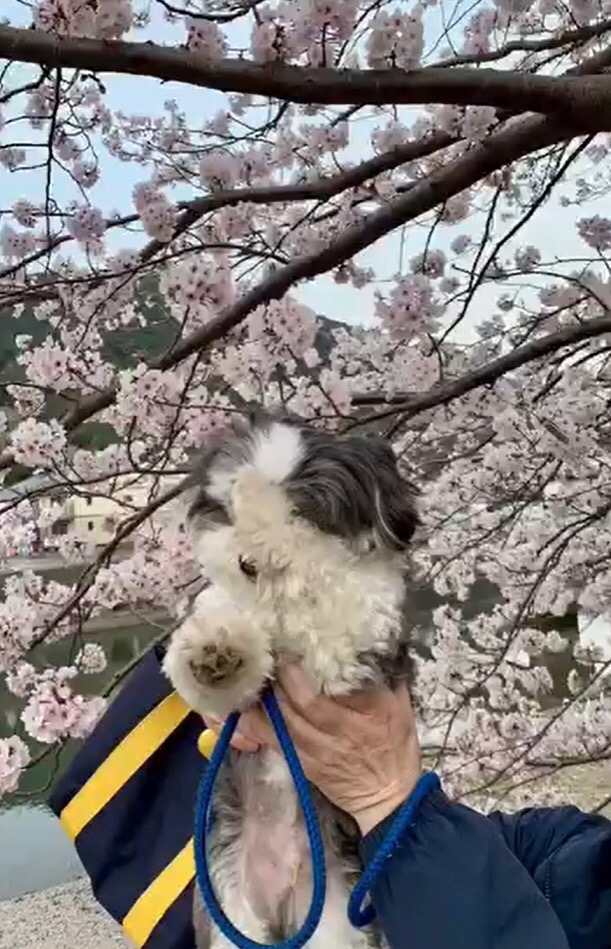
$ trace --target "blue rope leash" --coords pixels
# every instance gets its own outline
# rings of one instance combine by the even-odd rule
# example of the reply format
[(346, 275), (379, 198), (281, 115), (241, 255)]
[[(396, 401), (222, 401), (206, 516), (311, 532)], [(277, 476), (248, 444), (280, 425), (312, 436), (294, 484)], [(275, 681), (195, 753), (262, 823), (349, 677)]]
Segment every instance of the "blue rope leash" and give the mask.
[[(222, 909), (215, 895), (207, 864), (206, 849), (207, 836), (210, 829), (212, 795), (217, 777), (240, 717), (240, 712), (233, 712), (226, 721), (199, 786), (195, 814), (194, 843), (197, 883), (211, 919), (227, 939), (240, 949), (302, 949), (317, 929), (324, 907), (326, 888), (326, 872), (323, 843), (318, 820), (308, 784), (276, 699), (270, 687), (262, 695), (262, 703), (272, 724), (289, 767), (303, 812), (311, 851), (313, 868), (313, 890), (310, 908), (302, 927), (291, 937), (277, 944), (262, 944), (248, 938), (233, 925)], [(440, 787), (439, 778), (433, 771), (421, 776), (410, 796), (401, 807), (389, 831), (372, 860), (353, 889), (348, 903), (348, 918), (357, 929), (368, 925), (375, 918), (375, 911), (371, 903), (361, 908), (385, 862), (392, 854), (407, 827), (413, 822), (417, 810), (423, 799), (433, 790)]]
[(215, 781), (240, 717), (240, 713), (233, 713), (227, 718), (199, 787), (195, 816), (194, 843), (197, 881), (205, 905), (212, 920), (225, 936), (239, 949), (301, 949), (313, 935), (319, 924), (325, 902), (326, 886), (326, 872), (323, 843), (318, 820), (307, 781), (273, 692), (268, 687), (262, 695), (262, 703), (272, 724), (289, 767), (303, 812), (311, 851), (313, 868), (313, 890), (311, 904), (304, 923), (297, 933), (280, 943), (268, 945), (253, 941), (237, 930), (225, 914), (218, 901), (214, 892), (208, 869), (206, 855), (206, 839), (209, 828), (210, 808)]
[(427, 772), (421, 776), (410, 795), (400, 809), (389, 831), (372, 860), (365, 869), (352, 891), (348, 905), (348, 917), (353, 926), (361, 928), (371, 923), (375, 916), (375, 909), (371, 903), (362, 908), (363, 903), (387, 859), (389, 858), (409, 825), (413, 823), (418, 808), (425, 797), (432, 791), (440, 787), (440, 780), (435, 772)]

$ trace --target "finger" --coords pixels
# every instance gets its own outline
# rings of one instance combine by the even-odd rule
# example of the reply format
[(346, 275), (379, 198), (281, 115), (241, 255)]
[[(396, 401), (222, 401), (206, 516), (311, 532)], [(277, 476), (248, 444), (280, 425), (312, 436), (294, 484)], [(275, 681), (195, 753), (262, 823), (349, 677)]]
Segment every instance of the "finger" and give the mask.
[[(242, 731), (241, 727), (233, 733), (230, 743), (233, 748), (242, 752), (253, 753), (261, 749), (261, 743), (252, 736)], [(206, 723), (207, 727), (218, 736), (225, 724), (223, 720), (218, 719), (208, 716)]]
[(272, 748), (278, 748), (278, 743), (274, 730), (265, 713), (259, 708), (253, 708), (242, 714), (240, 721), (240, 732), (250, 740), (255, 741), (261, 746)]
[(291, 703), (281, 690), (277, 692), (278, 702), (290, 735), (297, 749), (300, 759), (306, 756), (315, 760), (323, 751), (328, 749), (333, 740), (331, 735), (318, 727), (302, 715), (299, 710), (295, 709)]
[(290, 664), (279, 669), (278, 680), (280, 688), (276, 690), (278, 697), (282, 696), (284, 703), (290, 705), (294, 711), (298, 713), (313, 725), (324, 730), (325, 726), (336, 721), (336, 714), (335, 703), (327, 697), (317, 694), (309, 678), (301, 667)]
[(235, 749), (245, 753), (253, 753), (259, 751), (261, 748), (261, 743), (246, 737), (238, 732), (236, 732), (232, 737), (231, 742), (231, 746)]

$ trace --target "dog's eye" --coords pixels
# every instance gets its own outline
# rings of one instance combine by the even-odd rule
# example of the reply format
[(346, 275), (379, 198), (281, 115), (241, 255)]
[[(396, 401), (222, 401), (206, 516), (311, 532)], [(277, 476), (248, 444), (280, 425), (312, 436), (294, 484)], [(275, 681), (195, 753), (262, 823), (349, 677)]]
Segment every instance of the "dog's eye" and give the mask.
[(250, 580), (253, 581), (257, 578), (257, 574), (258, 572), (255, 564), (251, 561), (241, 556), (239, 558), (239, 566), (244, 575)]

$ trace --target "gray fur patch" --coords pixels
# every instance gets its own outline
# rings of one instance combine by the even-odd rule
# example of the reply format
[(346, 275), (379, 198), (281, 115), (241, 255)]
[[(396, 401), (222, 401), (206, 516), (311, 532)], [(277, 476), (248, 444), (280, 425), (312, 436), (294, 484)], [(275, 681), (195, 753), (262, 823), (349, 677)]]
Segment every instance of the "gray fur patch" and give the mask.
[(203, 901), (197, 882), (194, 887), (193, 910), (193, 922), (195, 938), (195, 946), (199, 949), (210, 949), (212, 942), (212, 923), (205, 907)]
[(385, 546), (393, 550), (402, 551), (406, 549), (418, 524), (414, 501), (416, 489), (399, 474), (396, 458), (390, 446), (381, 439), (362, 437), (340, 437), (302, 428), (302, 435), (306, 448), (306, 456), (286, 484), (286, 489), (298, 513), (326, 533), (331, 533), (349, 540), (370, 532)]
[(212, 520), (221, 523), (228, 523), (229, 519), (228, 514), (223, 505), (209, 495), (207, 491), (210, 469), (217, 466), (227, 470), (236, 468), (248, 461), (252, 447), (252, 432), (243, 423), (234, 425), (229, 432), (223, 432), (213, 438), (194, 466), (190, 482), (193, 493), (188, 515), (195, 523)]

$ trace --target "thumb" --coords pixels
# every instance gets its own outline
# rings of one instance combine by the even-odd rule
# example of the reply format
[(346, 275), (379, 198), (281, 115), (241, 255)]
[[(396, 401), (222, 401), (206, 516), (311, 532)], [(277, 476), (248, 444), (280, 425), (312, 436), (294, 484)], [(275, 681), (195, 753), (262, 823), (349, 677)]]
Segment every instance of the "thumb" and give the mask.
[(276, 749), (280, 748), (273, 728), (262, 708), (257, 707), (248, 710), (241, 715), (238, 726), (241, 733), (250, 740), (256, 742), (261, 746)]
[[(259, 751), (261, 746), (259, 742), (250, 736), (246, 734), (238, 727), (231, 738), (230, 746), (237, 750), (248, 753), (253, 753)], [(218, 736), (224, 725), (224, 721), (208, 716), (205, 725)]]

